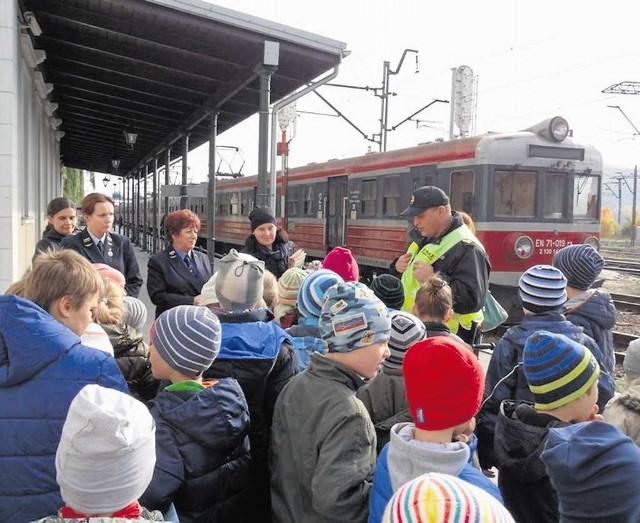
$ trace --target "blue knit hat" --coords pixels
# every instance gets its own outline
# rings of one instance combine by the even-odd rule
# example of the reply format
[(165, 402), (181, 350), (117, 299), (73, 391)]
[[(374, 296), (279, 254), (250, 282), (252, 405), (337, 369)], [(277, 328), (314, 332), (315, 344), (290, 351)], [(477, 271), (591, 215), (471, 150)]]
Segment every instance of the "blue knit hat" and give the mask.
[(198, 376), (210, 367), (219, 352), (221, 343), (221, 325), (217, 317), (208, 308), (190, 305), (180, 305), (163, 312), (156, 320), (152, 329), (151, 342), (163, 360), (173, 369), (187, 376)]
[(604, 266), (604, 260), (600, 254), (591, 246), (587, 244), (579, 244), (577, 245), (570, 245), (559, 250), (553, 257), (552, 264), (562, 272), (567, 280), (567, 285), (575, 289), (586, 290), (591, 287), (601, 272)]
[(378, 343), (387, 342), (390, 336), (391, 324), (387, 307), (376, 297), (370, 289), (363, 284), (355, 282), (336, 283), (327, 290), (324, 298), (319, 321), (320, 335), (327, 344), (328, 352), (348, 352)]
[(553, 486), (558, 496), (560, 520), (567, 523), (592, 521), (623, 522), (640, 522), (640, 504), (637, 499), (640, 488), (640, 450), (633, 441), (612, 425), (599, 421), (588, 421), (559, 428), (551, 428), (541, 457)]
[(592, 353), (587, 348), (564, 335), (543, 331), (538, 331), (527, 338), (524, 346), (523, 357), (524, 372), (535, 401), (535, 408), (539, 410), (552, 410), (569, 403), (586, 393), (598, 378), (600, 370), (598, 363)]
[(321, 269), (311, 273), (302, 283), (299, 290), (297, 300), (297, 306), (300, 313), (307, 318), (319, 318), (321, 311), (323, 298), (327, 289), (337, 283), (342, 283), (343, 279), (333, 271), (326, 269)]
[(566, 287), (567, 281), (562, 272), (556, 268), (548, 265), (537, 265), (528, 269), (519, 279), (519, 296), (525, 308), (527, 308), (527, 304), (550, 309), (559, 308), (567, 301)]

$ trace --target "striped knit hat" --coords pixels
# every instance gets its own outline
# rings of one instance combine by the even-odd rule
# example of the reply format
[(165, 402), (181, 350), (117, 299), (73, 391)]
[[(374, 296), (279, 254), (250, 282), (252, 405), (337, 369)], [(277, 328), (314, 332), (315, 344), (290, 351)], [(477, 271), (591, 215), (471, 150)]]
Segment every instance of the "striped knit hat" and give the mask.
[(573, 288), (581, 290), (586, 290), (591, 287), (601, 272), (604, 266), (604, 260), (600, 254), (590, 245), (586, 244), (579, 244), (575, 245), (570, 245), (559, 250), (553, 257), (552, 264), (562, 272), (567, 279), (567, 285)]
[(286, 270), (279, 279), (277, 285), (278, 298), (274, 311), (275, 318), (278, 320), (295, 309), (299, 289), (302, 283), (308, 275), (305, 271), (297, 267), (293, 267)]
[(437, 473), (426, 473), (406, 483), (399, 488), (388, 503), (383, 518), (383, 523), (482, 523), (486, 522), (497, 523), (509, 523), (514, 521), (511, 515), (494, 497), (483, 490), (468, 482), (447, 474)]
[(126, 296), (123, 298), (124, 308), (124, 314), (123, 323), (140, 332), (142, 331), (147, 320), (147, 312), (146, 305), (140, 299), (130, 296)]
[(333, 271), (325, 269), (320, 269), (311, 273), (301, 284), (298, 294), (297, 303), (298, 309), (303, 316), (307, 318), (319, 318), (321, 311), (323, 298), (327, 289), (337, 283), (343, 282), (343, 279)]
[(382, 274), (372, 279), (371, 288), (375, 295), (388, 307), (392, 309), (400, 310), (404, 302), (404, 290), (400, 279), (390, 274)]
[(586, 393), (599, 376), (600, 368), (595, 358), (587, 348), (564, 335), (543, 331), (538, 331), (527, 338), (524, 346), (523, 357), (524, 372), (535, 401), (535, 409), (540, 410), (552, 410), (567, 404)]
[(401, 369), (403, 360), (405, 353), (410, 346), (417, 341), (425, 339), (426, 335), (426, 329), (423, 322), (412, 314), (402, 311), (390, 310), (391, 328), (390, 338), (388, 344), (390, 351), (390, 356), (383, 362), (383, 366), (390, 369)]
[(171, 368), (187, 376), (199, 376), (212, 364), (220, 349), (221, 339), (221, 326), (219, 320), (208, 308), (190, 305), (180, 305), (166, 311), (159, 316), (151, 329), (150, 340), (161, 357)]
[(552, 309), (561, 307), (567, 300), (566, 288), (567, 280), (560, 270), (554, 267), (547, 265), (537, 265), (528, 269), (519, 279), (519, 296), (525, 309), (528, 304), (538, 308)]
[(388, 310), (380, 300), (363, 284), (355, 282), (342, 282), (334, 285), (328, 289), (324, 297), (319, 322), (320, 335), (327, 345), (328, 351), (345, 353), (379, 343), (388, 342), (391, 328)]

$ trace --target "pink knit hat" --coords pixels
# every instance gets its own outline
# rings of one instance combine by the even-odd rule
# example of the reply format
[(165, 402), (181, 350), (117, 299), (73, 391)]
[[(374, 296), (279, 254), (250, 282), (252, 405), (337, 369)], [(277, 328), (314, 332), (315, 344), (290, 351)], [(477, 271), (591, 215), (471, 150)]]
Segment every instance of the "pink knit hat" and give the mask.
[(357, 262), (349, 249), (338, 246), (332, 249), (326, 256), (322, 264), (323, 268), (330, 270), (341, 276), (345, 282), (355, 282), (359, 281), (359, 268)]
[(102, 263), (92, 263), (93, 267), (97, 270), (101, 278), (106, 278), (110, 279), (120, 286), (120, 287), (125, 288), (126, 281), (125, 277), (121, 272), (114, 268), (106, 264)]

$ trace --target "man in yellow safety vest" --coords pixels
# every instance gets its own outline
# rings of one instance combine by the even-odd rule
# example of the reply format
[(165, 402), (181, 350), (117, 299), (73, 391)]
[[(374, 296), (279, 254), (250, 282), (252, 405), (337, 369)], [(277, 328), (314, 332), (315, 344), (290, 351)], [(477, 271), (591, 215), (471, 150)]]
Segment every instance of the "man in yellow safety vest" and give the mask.
[(417, 291), (421, 285), (436, 273), (450, 285), (452, 291), (454, 316), (449, 325), (450, 329), (468, 343), (473, 344), (483, 319), (482, 312), (488, 288), (490, 265), (483, 246), (465, 224), (458, 212), (452, 212), (448, 197), (440, 188), (433, 186), (424, 186), (415, 190), (411, 197), (410, 206), (401, 213), (402, 217), (413, 218), (412, 242), (407, 251), (392, 263), (391, 270), (401, 275), (405, 298), (402, 310), (411, 312)]

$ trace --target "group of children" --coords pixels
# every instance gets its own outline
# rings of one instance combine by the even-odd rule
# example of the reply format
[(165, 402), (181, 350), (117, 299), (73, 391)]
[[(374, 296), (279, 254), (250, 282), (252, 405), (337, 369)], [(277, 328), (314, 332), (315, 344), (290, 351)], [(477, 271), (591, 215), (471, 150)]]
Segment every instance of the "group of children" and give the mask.
[[(640, 449), (598, 413), (613, 395), (613, 349), (610, 340), (610, 296), (592, 286), (602, 267), (598, 253), (587, 246), (572, 246), (557, 253), (553, 266), (534, 266), (524, 273), (518, 286), (526, 317), (497, 343), (486, 375), (472, 348), (448, 330), (453, 300), (448, 284), (435, 275), (418, 290), (412, 314), (400, 311), (404, 295), (399, 279), (386, 274), (375, 277), (369, 288), (358, 281), (357, 263), (346, 249), (330, 254), (322, 267), (287, 269), (278, 280), (265, 279), (264, 262), (233, 250), (219, 261), (218, 271), (203, 289), (199, 305), (181, 305), (163, 312), (155, 321), (144, 350), (147, 372), (125, 380), (109, 356), (84, 349), (78, 338), (94, 318), (116, 340), (127, 332), (118, 275), (102, 274), (73, 251), (41, 253), (18, 295), (0, 297), (0, 320), (4, 317), (0, 369), (30, 357), (31, 374), (0, 375), (0, 420), (12, 445), (0, 454), (29, 463), (16, 477), (0, 479), (0, 520), (22, 522), (44, 517), (47, 523), (99, 517), (107, 521), (235, 521), (288, 522), (341, 521), (357, 522), (480, 521), (638, 521), (640, 510), (634, 498), (640, 475)], [(632, 385), (625, 394), (613, 399), (603, 416), (617, 413), (615, 424), (626, 430), (633, 418), (638, 439), (640, 391)], [(31, 430), (21, 419), (5, 424), (23, 411), (47, 424), (40, 443), (18, 444), (18, 435)], [(43, 331), (46, 324), (47, 343), (59, 348), (19, 354), (25, 329)], [(630, 351), (624, 368), (630, 380), (640, 376), (640, 346)], [(54, 413), (46, 399), (49, 387), (61, 388)], [(43, 298), (32, 289), (55, 277)], [(14, 309), (30, 312), (35, 320), (16, 319)], [(621, 494), (613, 490), (621, 478), (628, 480)], [(498, 484), (488, 477), (493, 466), (499, 470)], [(9, 332), (5, 324), (12, 321), (25, 324)]]

